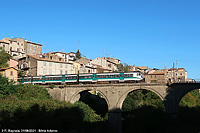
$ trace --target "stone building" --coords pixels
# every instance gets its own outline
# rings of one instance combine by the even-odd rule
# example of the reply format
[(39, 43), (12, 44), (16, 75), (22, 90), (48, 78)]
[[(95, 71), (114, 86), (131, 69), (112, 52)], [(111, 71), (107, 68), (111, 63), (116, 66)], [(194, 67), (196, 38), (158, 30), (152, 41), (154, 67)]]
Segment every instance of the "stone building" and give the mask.
[(179, 69), (175, 68), (170, 68), (172, 69), (168, 69), (167, 74), (168, 83), (169, 82), (173, 83), (176, 82), (186, 82), (187, 80), (187, 71), (183, 68), (177, 68)]
[(8, 67), (4, 68), (0, 68), (0, 74), (3, 76), (8, 78), (10, 80), (8, 81), (15, 80), (13, 81), (17, 82), (18, 73), (18, 69), (17, 69), (13, 67)]
[(23, 70), (25, 74), (25, 76), (34, 76), (51, 75), (60, 75), (69, 74), (73, 74), (73, 64), (68, 62), (61, 61), (57, 61), (43, 58), (40, 58), (36, 56), (28, 55), (27, 57), (21, 58), (19, 60), (19, 69)]
[(97, 67), (93, 64), (92, 64), (90, 59), (88, 59), (84, 56), (85, 57), (81, 57), (78, 61), (77, 59), (75, 62), (80, 64), (79, 73), (96, 73), (97, 71), (96, 72)]
[(47, 59), (57, 61), (61, 61), (65, 62), (65, 59), (55, 54), (52, 54), (51, 52), (49, 53), (45, 53), (40, 57)]
[(91, 61), (91, 63), (102, 66), (104, 68), (110, 70), (115, 71), (119, 70), (117, 68), (117, 64), (120, 64), (120, 60), (119, 59), (107, 57), (108, 58), (104, 57), (100, 57), (102, 58), (98, 57), (96, 58), (95, 59)]
[(145, 81), (145, 82), (150, 83), (166, 83), (166, 73), (164, 72), (154, 72), (152, 73), (146, 74), (144, 75)]
[(11, 39), (10, 37), (8, 38), (7, 39), (6, 37), (1, 40), (0, 41), (0, 47), (3, 47), (7, 53), (9, 53), (12, 57), (17, 59), (21, 58), (25, 56), (27, 56), (27, 54), (32, 55), (37, 55), (42, 54), (42, 45), (40, 44), (31, 42), (26, 40), (27, 39), (21, 38), (15, 38)]
[(76, 54), (73, 52), (68, 53), (60, 52), (52, 52), (52, 54), (56, 55), (64, 59), (65, 62), (71, 62), (76, 60)]

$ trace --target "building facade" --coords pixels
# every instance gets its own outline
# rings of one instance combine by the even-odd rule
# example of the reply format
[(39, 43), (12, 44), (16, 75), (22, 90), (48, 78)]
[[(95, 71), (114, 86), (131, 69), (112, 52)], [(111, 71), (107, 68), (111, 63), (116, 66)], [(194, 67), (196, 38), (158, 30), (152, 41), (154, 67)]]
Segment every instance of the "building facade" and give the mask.
[(37, 55), (42, 54), (42, 45), (40, 44), (31, 42), (26, 40), (27, 39), (21, 38), (15, 38), (11, 39), (10, 37), (8, 38), (7, 39), (6, 37), (1, 40), (0, 41), (0, 47), (3, 47), (5, 51), (15, 58), (17, 59), (21, 58), (25, 56), (27, 56), (27, 54), (32, 55)]
[(37, 56), (27, 55), (29, 56), (19, 59), (19, 69), (23, 70), (26, 77), (27, 76), (35, 76), (52, 75), (60, 75), (69, 74), (73, 74), (73, 64), (71, 63), (60, 61), (51, 60), (43, 58), (35, 57)]
[(8, 78), (10, 82), (12, 80), (16, 82), (17, 82), (18, 73), (18, 69), (17, 69), (13, 67), (8, 67), (4, 68), (0, 68), (0, 74), (3, 76)]
[(99, 57), (95, 58), (95, 59), (91, 61), (91, 63), (102, 66), (103, 68), (113, 71), (117, 71), (118, 69), (117, 68), (117, 64), (120, 64), (120, 60), (118, 59), (112, 58), (106, 57), (108, 58), (104, 57), (100, 57), (102, 58)]
[(65, 62), (71, 62), (76, 60), (76, 54), (73, 52), (68, 53), (60, 52), (53, 52), (52, 54), (56, 55), (64, 59)]

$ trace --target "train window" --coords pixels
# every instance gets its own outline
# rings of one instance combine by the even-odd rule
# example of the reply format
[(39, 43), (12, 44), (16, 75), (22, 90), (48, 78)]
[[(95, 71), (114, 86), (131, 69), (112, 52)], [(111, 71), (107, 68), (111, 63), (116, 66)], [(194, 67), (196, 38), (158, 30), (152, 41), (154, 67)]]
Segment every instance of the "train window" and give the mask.
[(92, 74), (91, 76), (81, 76), (78, 78), (83, 79), (87, 79), (90, 78), (88, 79), (92, 78)]
[(28, 78), (24, 79), (24, 81), (30, 81), (31, 79), (32, 78)]
[(125, 77), (133, 77), (133, 74), (125, 74), (124, 78)]
[(34, 78), (34, 80), (42, 80), (42, 78)]
[(69, 77), (65, 77), (65, 79), (77, 79), (76, 76), (71, 76)]

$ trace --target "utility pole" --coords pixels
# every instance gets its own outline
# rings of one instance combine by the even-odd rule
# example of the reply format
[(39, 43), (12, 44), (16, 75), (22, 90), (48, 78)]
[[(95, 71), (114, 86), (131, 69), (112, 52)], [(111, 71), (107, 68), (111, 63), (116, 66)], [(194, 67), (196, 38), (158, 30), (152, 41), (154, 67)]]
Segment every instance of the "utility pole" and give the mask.
[(178, 60), (176, 61), (177, 69), (177, 83), (178, 81)]
[(77, 67), (77, 84), (79, 84), (79, 75), (78, 64)]

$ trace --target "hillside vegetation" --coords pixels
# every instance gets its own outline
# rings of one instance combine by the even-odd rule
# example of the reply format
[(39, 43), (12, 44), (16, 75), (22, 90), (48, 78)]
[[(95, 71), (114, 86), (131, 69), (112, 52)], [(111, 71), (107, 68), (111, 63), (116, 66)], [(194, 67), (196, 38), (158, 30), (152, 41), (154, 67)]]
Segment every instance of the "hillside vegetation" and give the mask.
[(9, 79), (0, 76), (0, 89), (1, 93), (0, 98), (0, 122), (1, 128), (18, 129), (55, 129), (61, 132), (69, 132), (73, 131), (80, 132), (85, 132), (89, 131), (96, 132), (103, 132), (107, 127), (104, 118), (103, 118), (96, 114), (94, 110), (93, 110), (87, 105), (82, 102), (77, 102), (74, 104), (53, 100), (45, 88), (35, 85), (30, 84), (26, 85), (14, 85), (7, 80)]
[[(45, 88), (35, 85), (30, 84), (24, 85), (21, 84), (17, 85), (13, 85), (7, 78), (0, 76), (0, 122), (1, 128), (18, 129), (48, 129), (57, 130), (60, 132), (76, 132), (74, 133), (83, 132), (90, 132), (94, 133), (107, 132), (114, 132), (110, 130), (109, 131), (107, 126), (108, 114), (106, 114), (105, 109), (101, 109), (99, 105), (97, 107), (97, 102), (102, 99), (94, 98), (97, 100), (91, 99), (95, 96), (89, 96), (86, 100), (82, 100), (88, 102), (88, 105), (84, 103), (79, 101), (74, 104), (53, 100)], [(200, 117), (200, 95), (198, 90), (193, 91), (187, 94), (181, 101), (179, 105), (179, 114), (178, 119), (174, 119), (164, 112), (164, 105), (160, 98), (154, 93), (146, 90), (138, 90), (134, 91), (128, 95), (123, 104), (122, 116), (123, 124), (123, 132), (126, 133), (133, 132), (137, 133), (156, 132), (163, 132), (167, 133), (176, 132), (185, 132), (195, 133), (200, 131), (199, 121)], [(103, 110), (103, 116), (101, 113)]]

